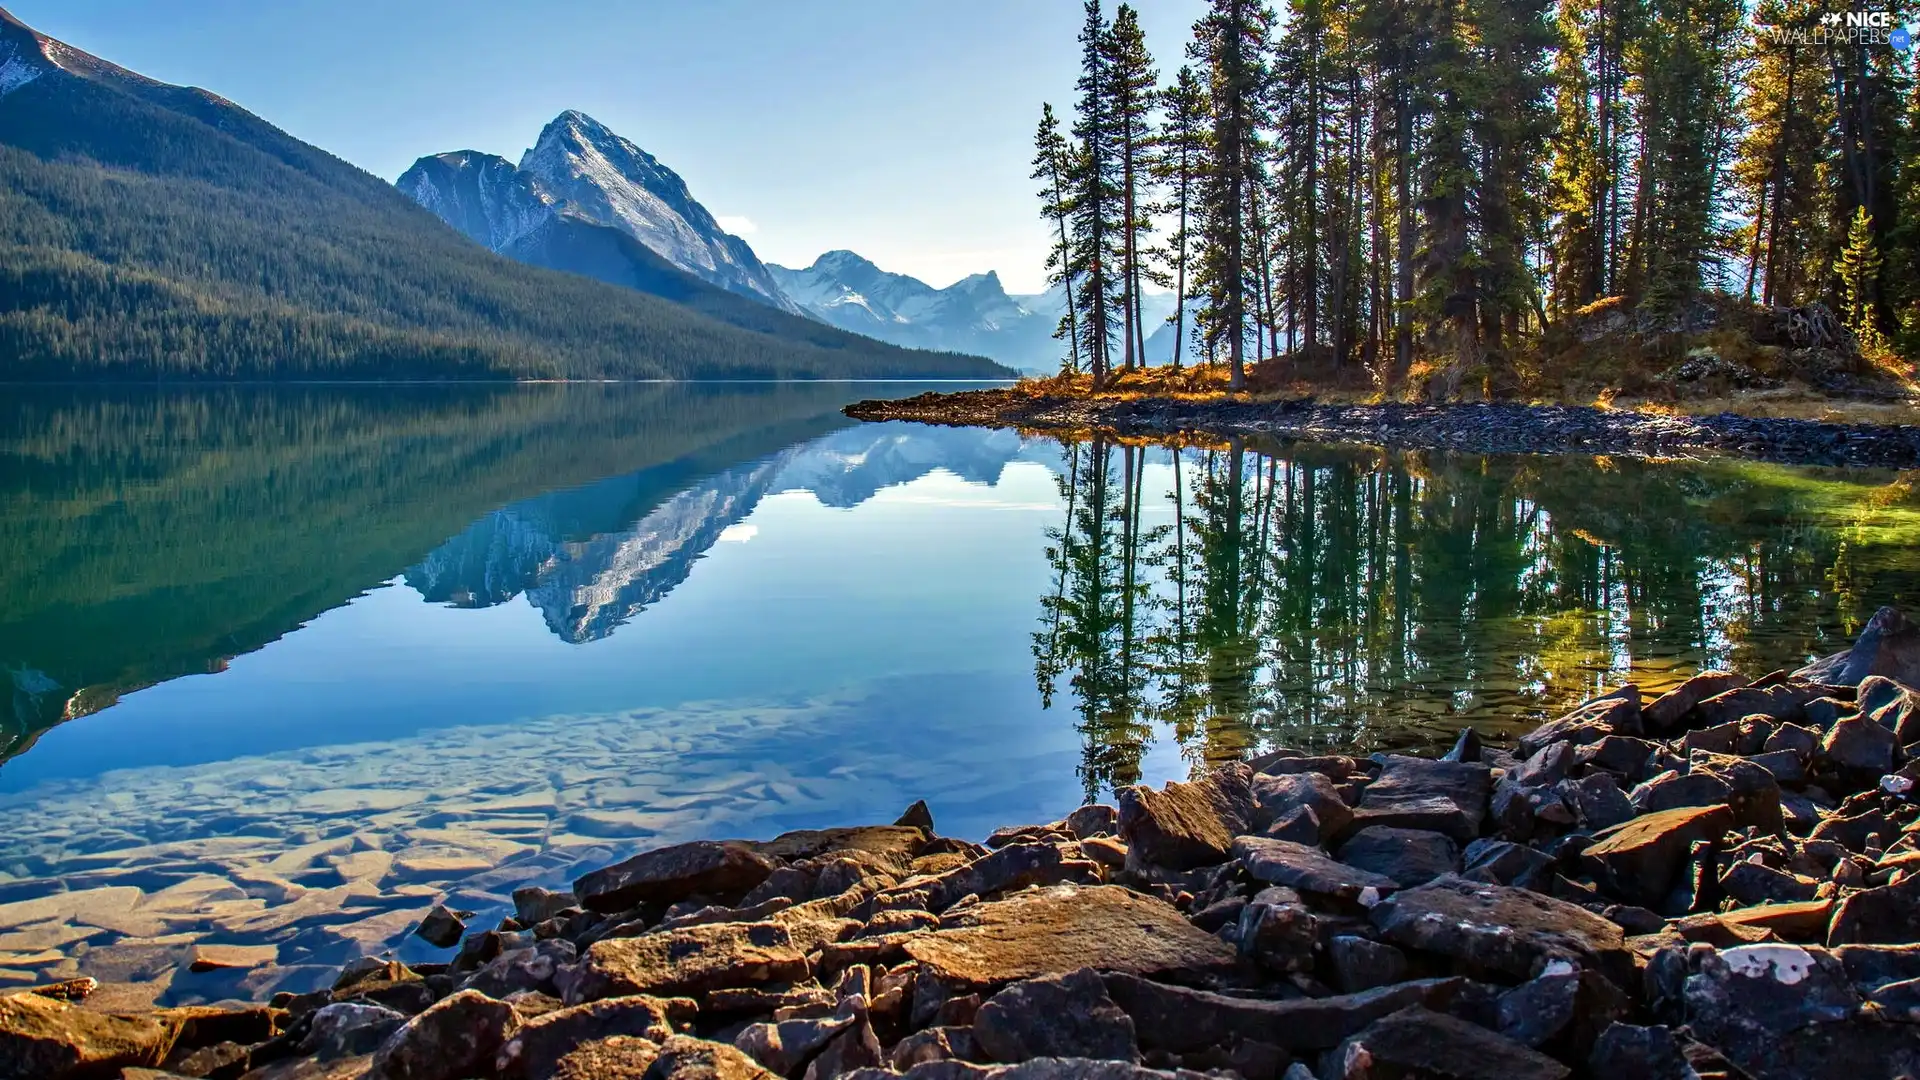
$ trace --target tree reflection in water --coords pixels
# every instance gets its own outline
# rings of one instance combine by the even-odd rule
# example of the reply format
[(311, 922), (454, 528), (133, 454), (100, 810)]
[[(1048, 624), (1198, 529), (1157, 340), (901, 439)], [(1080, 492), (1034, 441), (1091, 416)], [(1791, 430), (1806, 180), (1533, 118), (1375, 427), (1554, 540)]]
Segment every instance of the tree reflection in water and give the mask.
[(1840, 648), (1878, 604), (1904, 602), (1920, 584), (1920, 560), (1912, 545), (1920, 515), (1912, 478), (1894, 473), (1562, 457), (1486, 456), (1295, 445), (1140, 446), (1097, 436), (1065, 445), (1061, 524), (1046, 534), (1053, 577), (1033, 640), (1036, 679), (1046, 707), (1063, 691), (1070, 697), (1084, 745), (1080, 774), (1089, 797), (1137, 781), (1153, 740), (1170, 736), (1194, 768), (1275, 745), (1353, 750), (1439, 745), (1469, 723), (1486, 731), (1520, 726), (1629, 678), (1654, 693), (1706, 665), (1759, 674)]

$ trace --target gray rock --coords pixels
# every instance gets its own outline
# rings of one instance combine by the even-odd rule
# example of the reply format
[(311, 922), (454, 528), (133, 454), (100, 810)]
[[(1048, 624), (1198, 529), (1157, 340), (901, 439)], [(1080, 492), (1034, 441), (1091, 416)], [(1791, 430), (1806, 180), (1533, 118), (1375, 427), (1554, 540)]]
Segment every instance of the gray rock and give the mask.
[(979, 1009), (971, 1032), (979, 1048), (995, 1061), (1013, 1063), (1044, 1057), (1092, 1058), (1134, 1062), (1139, 1058), (1132, 1019), (1111, 1000), (1099, 975), (1089, 967), (1068, 973), (1015, 983), (988, 999)]
[(533, 991), (552, 994), (557, 993), (556, 977), (563, 968), (574, 963), (578, 956), (572, 943), (559, 939), (539, 941), (534, 947), (504, 952), (459, 984), (460, 988), (476, 990), (489, 996), (503, 999), (513, 993)]
[(1878, 675), (1914, 686), (1920, 684), (1920, 631), (1895, 608), (1888, 606), (1879, 609), (1864, 628), (1851, 649), (1816, 662), (1795, 672), (1796, 676), (1817, 682), (1835, 685), (1862, 685), (1868, 676)]
[(1414, 1006), (1385, 1017), (1349, 1039), (1327, 1057), (1343, 1080), (1400, 1080), (1411, 1077), (1445, 1077), (1457, 1080), (1564, 1080), (1571, 1072), (1555, 1060), (1486, 1029), (1445, 1014)]
[(1647, 773), (1658, 744), (1639, 738), (1627, 736), (1609, 736), (1596, 742), (1581, 746), (1576, 750), (1576, 768), (1591, 770), (1603, 770), (1617, 776), (1624, 785), (1638, 783)]
[(1869, 717), (1882, 726), (1895, 733), (1897, 742), (1904, 746), (1920, 741), (1920, 694), (1907, 686), (1888, 678), (1877, 676), (1870, 676), (1860, 684), (1859, 701), (1860, 713)]
[(437, 903), (415, 928), (413, 934), (437, 947), (446, 948), (456, 945), (467, 930), (464, 919), (473, 913), (456, 913)]
[(563, 1056), (580, 1044), (617, 1036), (639, 1038), (660, 1044), (674, 1035), (666, 1002), (652, 997), (633, 995), (561, 1008), (525, 1022), (504, 1044), (496, 1057), (495, 1070), (506, 1080), (524, 1077), (536, 1080), (549, 1075)]
[(1276, 823), (1289, 818), (1302, 808), (1311, 809), (1318, 832), (1313, 843), (1323, 843), (1340, 833), (1352, 818), (1352, 811), (1340, 797), (1332, 781), (1320, 773), (1297, 773), (1280, 775), (1256, 774), (1250, 783), (1256, 805), (1253, 830), (1265, 832)]
[(505, 1042), (513, 1035), (521, 1022), (511, 1005), (471, 990), (458, 992), (434, 1004), (394, 1032), (375, 1052), (367, 1074), (369, 1080), (458, 1080), (489, 1070)]
[(620, 912), (643, 903), (674, 903), (695, 895), (738, 898), (765, 880), (777, 865), (771, 859), (737, 843), (698, 841), (648, 851), (615, 865), (586, 874), (574, 883), (574, 891), (584, 908), (605, 913)]
[(1869, 944), (1865, 945), (1843, 945), (1829, 948), (1833, 955), (1840, 960), (1850, 980), (1863, 991), (1869, 991), (1890, 983), (1920, 979), (1920, 944), (1899, 944), (1887, 945)]
[(310, 1014), (308, 1032), (298, 1045), (299, 1053), (324, 1061), (373, 1053), (396, 1031), (408, 1021), (406, 1016), (394, 1010), (372, 1004), (341, 1002), (324, 1006)]
[(1252, 771), (1243, 764), (1235, 763), (1219, 767), (1202, 779), (1189, 783), (1168, 783), (1159, 793), (1140, 785), (1117, 791), (1119, 837), (1128, 844), (1130, 865), (1178, 871), (1223, 863), (1234, 837), (1250, 831), (1255, 810), (1251, 783)]
[(1824, 949), (1760, 943), (1702, 954), (1697, 971), (1685, 980), (1684, 1001), (1688, 1025), (1696, 1037), (1717, 1049), (1734, 1065), (1760, 1080), (1787, 1078), (1815, 1080), (1855, 1080), (1867, 1076), (1893, 1076), (1920, 1068), (1920, 1042), (1910, 1024), (1890, 1023), (1861, 1014), (1862, 997), (1848, 980), (1843, 965)]
[(1857, 714), (1840, 720), (1828, 731), (1820, 747), (1820, 756), (1845, 773), (1871, 781), (1893, 770), (1899, 746), (1894, 732), (1865, 715)]
[(1711, 671), (1697, 674), (1644, 707), (1642, 714), (1645, 728), (1654, 732), (1664, 732), (1678, 725), (1702, 701), (1737, 688), (1744, 683), (1740, 676), (1726, 672)]
[(1602, 1032), (1589, 1058), (1589, 1069), (1595, 1078), (1630, 1077), (1639, 1080), (1701, 1080), (1670, 1030), (1663, 1026), (1640, 1027), (1616, 1022)]
[(1711, 774), (1668, 772), (1654, 777), (1634, 788), (1630, 797), (1637, 814), (1650, 814), (1685, 807), (1705, 807), (1726, 805), (1733, 792), (1727, 782)]
[(1278, 972), (1309, 971), (1313, 966), (1313, 952), (1319, 937), (1319, 919), (1301, 901), (1300, 895), (1292, 889), (1273, 887), (1264, 889), (1242, 908), (1237, 921), (1237, 945), (1241, 953), (1269, 970)]
[(1232, 852), (1252, 879), (1273, 885), (1280, 885), (1315, 896), (1368, 906), (1400, 886), (1392, 878), (1338, 862), (1317, 848), (1291, 842), (1260, 837), (1243, 836), (1233, 842)]
[(1405, 954), (1393, 946), (1355, 935), (1335, 935), (1327, 943), (1327, 959), (1333, 986), (1343, 993), (1351, 994), (1397, 983), (1405, 979), (1409, 967)]
[(1155, 982), (1123, 974), (1104, 975), (1110, 997), (1132, 1018), (1141, 1048), (1182, 1054), (1247, 1039), (1271, 1042), (1297, 1054), (1329, 1049), (1377, 1020), (1409, 1005), (1423, 1004), (1434, 1009), (1447, 1009), (1466, 987), (1463, 978), (1419, 980), (1348, 995), (1280, 1000), (1234, 997)]
[(1594, 831), (1609, 828), (1632, 818), (1637, 813), (1629, 798), (1610, 774), (1598, 770), (1565, 785), (1567, 792), (1565, 799), (1573, 809), (1582, 827)]
[(1527, 888), (1543, 888), (1551, 879), (1555, 859), (1541, 851), (1505, 840), (1485, 838), (1470, 843), (1463, 853), (1464, 867), (1463, 876), (1476, 881)]
[(1596, 742), (1611, 735), (1635, 736), (1641, 733), (1640, 696), (1636, 685), (1628, 684), (1608, 694), (1585, 703), (1561, 717), (1542, 725), (1518, 741), (1517, 752), (1524, 757), (1530, 757), (1553, 742), (1565, 740), (1577, 746)]
[(856, 1016), (851, 1010), (823, 1017), (785, 1020), (775, 1023), (758, 1023), (747, 1026), (734, 1039), (733, 1046), (772, 1072), (797, 1080), (804, 1072), (805, 1068), (832, 1040), (855, 1024)]
[(1705, 807), (1682, 807), (1644, 815), (1600, 833), (1582, 853), (1581, 859), (1616, 895), (1645, 907), (1661, 909), (1678, 879), (1696, 841), (1717, 841), (1732, 828), (1733, 814), (1725, 805)]
[(973, 1037), (971, 1027), (936, 1026), (915, 1033), (901, 1040), (888, 1053), (888, 1063), (893, 1071), (903, 1073), (923, 1063), (957, 1060), (964, 1061), (977, 1061), (982, 1056)]
[(1441, 833), (1379, 826), (1374, 826), (1358, 831), (1337, 849), (1339, 860), (1344, 864), (1385, 876), (1403, 887), (1417, 886), (1459, 869), (1460, 852), (1453, 840)]
[(1527, 890), (1480, 883), (1450, 875), (1422, 887), (1398, 893), (1377, 905), (1370, 914), (1374, 926), (1388, 939), (1404, 947), (1432, 953), (1521, 979), (1532, 978), (1557, 959), (1602, 972), (1624, 984), (1633, 967), (1620, 930), (1615, 924), (1576, 905)]
[(851, 1000), (853, 1004), (851, 1024), (828, 1042), (806, 1067), (802, 1080), (831, 1080), (859, 1069), (884, 1066), (886, 1060), (863, 1002), (856, 998)]
[(1066, 829), (1079, 839), (1115, 835), (1118, 831), (1118, 811), (1113, 807), (1102, 804), (1088, 804), (1077, 809), (1065, 818)]
[[(1335, 833), (1323, 827), (1321, 820), (1312, 807), (1303, 805), (1295, 807), (1260, 830), (1260, 836), (1312, 846), (1318, 846)], [(1350, 818), (1350, 810), (1342, 814), (1343, 821)]]
[(1720, 888), (1741, 905), (1754, 905), (1812, 900), (1815, 895), (1819, 882), (1746, 860), (1740, 860), (1723, 869), (1719, 876)]
[(1752, 761), (1736, 756), (1695, 752), (1689, 760), (1692, 773), (1711, 775), (1723, 781), (1729, 789), (1727, 804), (1734, 816), (1736, 828), (1755, 827), (1768, 834), (1778, 834), (1783, 828), (1780, 785), (1773, 773)]
[(1490, 767), (1481, 763), (1435, 761), (1389, 754), (1378, 777), (1366, 787), (1351, 827), (1354, 831), (1373, 825), (1438, 831), (1463, 844), (1477, 837), (1487, 810), (1492, 787)]
[(1828, 946), (1876, 944), (1900, 944), (1913, 942), (1916, 927), (1920, 927), (1920, 875), (1910, 874), (1897, 883), (1854, 892), (1842, 899), (1833, 914), (1827, 941)]

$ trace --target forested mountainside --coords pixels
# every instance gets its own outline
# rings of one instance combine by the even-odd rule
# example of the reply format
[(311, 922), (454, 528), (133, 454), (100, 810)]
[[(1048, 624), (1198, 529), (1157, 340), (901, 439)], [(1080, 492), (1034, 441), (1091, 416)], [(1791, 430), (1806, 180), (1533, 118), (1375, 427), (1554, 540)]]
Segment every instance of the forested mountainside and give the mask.
[(980, 358), (904, 350), (753, 304), (708, 313), (582, 277), (526, 266), (483, 250), (381, 180), (289, 136), (216, 94), (156, 82), (40, 35), (0, 10), (0, 379), (589, 377), (593, 378), (999, 376), (1006, 370)]

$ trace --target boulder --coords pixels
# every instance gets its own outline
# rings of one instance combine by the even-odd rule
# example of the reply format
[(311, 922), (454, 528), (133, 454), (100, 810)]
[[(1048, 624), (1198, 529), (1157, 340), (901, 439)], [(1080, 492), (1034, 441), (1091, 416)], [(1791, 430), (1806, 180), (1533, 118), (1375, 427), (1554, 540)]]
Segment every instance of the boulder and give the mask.
[(784, 833), (769, 841), (737, 843), (767, 858), (789, 861), (816, 859), (831, 853), (862, 852), (904, 862), (919, 854), (930, 838), (930, 831), (911, 825), (871, 825), (813, 830), (797, 830)]
[(500, 1076), (509, 1080), (525, 1077), (537, 1080), (550, 1074), (561, 1058), (578, 1045), (617, 1036), (636, 1038), (659, 1044), (674, 1035), (664, 1000), (634, 994), (562, 1008), (527, 1021), (507, 1040), (496, 1057), (495, 1068)]
[(1830, 948), (1830, 952), (1840, 961), (1850, 980), (1863, 991), (1870, 991), (1888, 984), (1920, 979), (1920, 944), (1896, 944), (1892, 945), (1844, 945)]
[(1892, 771), (1900, 748), (1895, 733), (1866, 715), (1857, 713), (1836, 722), (1826, 733), (1819, 750), (1819, 756), (1844, 773), (1869, 783)]
[(1728, 672), (1710, 671), (1697, 674), (1653, 701), (1643, 709), (1642, 716), (1645, 728), (1653, 732), (1665, 732), (1679, 725), (1701, 701), (1740, 687), (1744, 683), (1740, 676)]
[(870, 1022), (868, 1011), (863, 1000), (854, 998), (851, 1007), (852, 1023), (829, 1041), (807, 1066), (801, 1080), (829, 1080), (859, 1069), (882, 1067), (885, 1062), (885, 1056)]
[(1638, 814), (1650, 814), (1685, 807), (1708, 807), (1725, 805), (1731, 797), (1732, 790), (1725, 780), (1708, 773), (1664, 772), (1635, 787), (1630, 794), (1632, 804)]
[(1463, 844), (1477, 837), (1486, 814), (1492, 787), (1490, 767), (1483, 763), (1434, 761), (1399, 755), (1387, 755), (1380, 774), (1365, 790), (1349, 830), (1353, 831), (1374, 825), (1438, 831)]
[(512, 890), (511, 897), (515, 912), (515, 918), (522, 926), (531, 927), (573, 911), (579, 910), (579, 899), (570, 891), (556, 891), (537, 886), (526, 886)]
[[(614, 1036), (580, 1044), (563, 1055), (548, 1075), (549, 1080), (646, 1080), (659, 1054), (661, 1046), (647, 1039), (630, 1036)], [(763, 1072), (755, 1074), (737, 1070), (729, 1075), (742, 1080), (752, 1080), (768, 1075)], [(688, 1071), (688, 1080), (708, 1080), (716, 1074)]]
[(1407, 976), (1408, 964), (1405, 954), (1393, 946), (1351, 934), (1332, 936), (1327, 944), (1327, 961), (1332, 985), (1342, 993), (1351, 994), (1400, 982)]
[(1730, 1062), (1758, 1080), (1856, 1080), (1868, 1076), (1894, 1076), (1920, 1069), (1920, 1041), (1912, 1026), (1861, 1014), (1862, 997), (1848, 979), (1842, 963), (1823, 949), (1780, 944), (1756, 944), (1703, 953), (1696, 972), (1686, 978), (1683, 992), (1686, 1021), (1696, 1037), (1720, 1051)]
[(1343, 1080), (1400, 1080), (1411, 1077), (1445, 1077), (1451, 1080), (1563, 1080), (1572, 1073), (1556, 1060), (1475, 1024), (1414, 1005), (1378, 1020), (1340, 1045), (1327, 1058)]
[(1010, 1064), (1043, 1057), (1093, 1058), (1133, 1062), (1139, 1059), (1132, 1019), (1111, 1000), (1099, 974), (1089, 967), (1069, 973), (1014, 983), (983, 1003), (974, 1020), (972, 1034), (977, 1046), (993, 1060)]
[(1711, 775), (1723, 781), (1728, 787), (1727, 805), (1733, 814), (1735, 828), (1755, 827), (1769, 834), (1779, 834), (1784, 828), (1781, 800), (1782, 794), (1779, 783), (1772, 772), (1751, 760), (1736, 756), (1695, 751), (1689, 762), (1691, 773)]
[(1615, 894), (1646, 907), (1661, 909), (1678, 879), (1695, 841), (1717, 841), (1733, 827), (1733, 813), (1725, 806), (1685, 807), (1647, 814), (1599, 833), (1581, 855), (1581, 859)]
[(1879, 676), (1870, 676), (1861, 683), (1859, 695), (1859, 711), (1882, 726), (1894, 732), (1898, 743), (1905, 746), (1920, 742), (1920, 694), (1907, 686), (1893, 680)]
[(1640, 697), (1637, 686), (1628, 684), (1615, 691), (1587, 702), (1559, 718), (1542, 725), (1517, 741), (1517, 753), (1528, 758), (1551, 743), (1564, 740), (1576, 746), (1597, 742), (1611, 735), (1635, 736), (1641, 734)]
[(1098, 836), (1110, 836), (1117, 833), (1119, 816), (1116, 808), (1102, 804), (1090, 804), (1081, 807), (1069, 814), (1065, 820), (1067, 831), (1082, 840)]
[(1169, 783), (1159, 792), (1143, 786), (1124, 788), (1117, 793), (1119, 838), (1128, 845), (1130, 865), (1178, 871), (1223, 863), (1234, 837), (1252, 829), (1254, 801), (1251, 785), (1252, 770), (1236, 762), (1219, 768), (1200, 780), (1188, 783)]
[(773, 1023), (748, 1024), (733, 1040), (734, 1046), (772, 1072), (797, 1080), (804, 1074), (805, 1067), (836, 1037), (856, 1023), (856, 1017), (852, 1011), (843, 1011), (828, 1016), (790, 1019)]
[(922, 1030), (901, 1040), (888, 1053), (888, 1065), (896, 1072), (905, 1072), (922, 1063), (956, 1060), (969, 1061), (977, 1060), (981, 1056), (970, 1027), (936, 1026)]
[(1721, 890), (1741, 905), (1758, 905), (1810, 901), (1814, 899), (1819, 883), (1809, 878), (1805, 878), (1749, 860), (1740, 860), (1723, 869), (1718, 878)]
[(1543, 888), (1551, 879), (1555, 862), (1552, 856), (1536, 849), (1504, 840), (1483, 838), (1468, 845), (1463, 854), (1464, 867), (1463, 876), (1476, 881), (1527, 888)]
[(372, 1054), (408, 1020), (406, 1016), (394, 1010), (371, 1004), (340, 1002), (326, 1005), (311, 1013), (307, 1033), (298, 1044), (299, 1052), (322, 1061)]
[(683, 1035), (677, 1035), (659, 1045), (657, 1055), (646, 1075), (649, 1080), (773, 1080), (773, 1075), (733, 1046)]
[(1671, 1031), (1663, 1026), (1636, 1026), (1615, 1022), (1602, 1032), (1589, 1057), (1589, 1070), (1595, 1078), (1630, 1077), (1639, 1080), (1700, 1080)]
[(413, 933), (430, 944), (440, 948), (452, 947), (458, 943), (467, 930), (464, 919), (473, 913), (455, 913), (443, 905), (437, 903), (415, 928)]
[(457, 1080), (489, 1071), (505, 1042), (513, 1035), (520, 1021), (511, 1005), (471, 990), (455, 993), (434, 1004), (394, 1032), (376, 1051), (367, 1074), (369, 1080)]
[(1233, 947), (1191, 925), (1171, 906), (1115, 886), (1078, 887), (1060, 886), (966, 907), (946, 920), (949, 929), (910, 935), (903, 946), (907, 955), (920, 963), (921, 972), (953, 985), (985, 986), (1070, 972), (1083, 967), (1145, 975), (1160, 974), (1197, 978), (1234, 969), (1236, 957)]
[(1156, 982), (1119, 973), (1103, 976), (1110, 996), (1131, 1017), (1141, 1048), (1173, 1053), (1187, 1053), (1246, 1039), (1270, 1042), (1296, 1054), (1327, 1050), (1381, 1018), (1412, 1004), (1447, 1009), (1467, 985), (1461, 978), (1408, 981), (1359, 993), (1329, 997), (1274, 1000), (1230, 996)]
[(1287, 972), (1312, 970), (1314, 950), (1319, 940), (1319, 919), (1302, 901), (1300, 894), (1290, 888), (1272, 887), (1263, 890), (1243, 906), (1237, 917), (1237, 945), (1241, 953), (1271, 971)]
[(1644, 778), (1658, 745), (1645, 739), (1626, 736), (1610, 736), (1596, 742), (1581, 746), (1576, 750), (1575, 761), (1577, 769), (1602, 770), (1616, 775), (1624, 785), (1632, 785)]
[(157, 1067), (172, 1049), (176, 1032), (169, 1026), (147, 1017), (113, 1016), (92, 1012), (66, 1001), (46, 998), (30, 992), (0, 996), (0, 1077), (39, 1080), (61, 1080), (68, 1077), (112, 1076), (121, 1067)]
[(1232, 851), (1251, 878), (1268, 884), (1284, 886), (1311, 895), (1368, 906), (1400, 886), (1393, 878), (1341, 863), (1315, 847), (1264, 837), (1243, 836), (1233, 842)]
[(915, 800), (894, 823), (895, 826), (918, 828), (928, 837), (935, 836), (934, 821), (930, 808), (924, 800)]
[(1253, 824), (1254, 831), (1264, 831), (1301, 808), (1311, 809), (1318, 832), (1317, 842), (1325, 842), (1343, 831), (1352, 817), (1352, 811), (1340, 797), (1332, 781), (1320, 773), (1296, 773), (1279, 775), (1257, 774), (1252, 778), (1251, 787), (1256, 806)]
[(1340, 863), (1389, 878), (1402, 887), (1417, 886), (1459, 869), (1460, 852), (1453, 840), (1441, 833), (1373, 825), (1356, 833), (1337, 850)]
[(1841, 900), (1834, 911), (1826, 943), (1830, 946), (1873, 944), (1900, 944), (1913, 942), (1920, 924), (1920, 875), (1909, 874), (1899, 882), (1851, 893)]
[(560, 971), (577, 960), (576, 950), (570, 942), (558, 938), (538, 942), (534, 947), (504, 952), (459, 984), (460, 988), (476, 990), (489, 996), (503, 999), (512, 994), (522, 992), (557, 993), (556, 977)]
[(1523, 889), (1481, 883), (1450, 875), (1424, 886), (1395, 894), (1374, 907), (1370, 916), (1374, 926), (1389, 940), (1404, 947), (1447, 957), (1476, 969), (1496, 971), (1516, 979), (1532, 978), (1553, 961), (1562, 960), (1597, 970), (1625, 985), (1632, 964), (1618, 925), (1577, 905)]
[(604, 913), (622, 912), (643, 903), (671, 904), (695, 895), (738, 898), (764, 881), (775, 868), (775, 862), (744, 845), (725, 842), (697, 841), (650, 850), (620, 863), (586, 874), (573, 884), (582, 907)]
[(1763, 686), (1748, 686), (1730, 690), (1703, 700), (1696, 706), (1690, 722), (1697, 727), (1710, 727), (1737, 722), (1752, 716), (1761, 716), (1775, 722), (1800, 722), (1806, 718), (1806, 704), (1829, 694), (1830, 686), (1821, 684), (1797, 681)]
[(900, 889), (881, 892), (875, 907), (890, 906), (889, 898), (919, 892), (926, 911), (941, 912), (966, 896), (989, 897), (1002, 892), (1034, 886), (1098, 883), (1102, 877), (1099, 862), (1077, 856), (1086, 854), (1079, 844), (1024, 840), (1010, 844), (963, 865), (930, 878), (906, 883)]
[(809, 973), (804, 950), (796, 946), (788, 928), (776, 922), (712, 924), (630, 938), (611, 938), (594, 943), (561, 988), (569, 1005), (628, 994), (676, 995), (800, 979)]
[(1859, 686), (1870, 676), (1878, 675), (1914, 686), (1920, 686), (1920, 631), (1894, 607), (1881, 607), (1868, 622), (1851, 648), (1800, 669), (1794, 673), (1798, 677), (1825, 684)]
[(1562, 799), (1574, 812), (1582, 827), (1594, 831), (1609, 828), (1632, 818), (1637, 812), (1627, 795), (1611, 775), (1602, 771), (1593, 771), (1578, 780), (1562, 783)]

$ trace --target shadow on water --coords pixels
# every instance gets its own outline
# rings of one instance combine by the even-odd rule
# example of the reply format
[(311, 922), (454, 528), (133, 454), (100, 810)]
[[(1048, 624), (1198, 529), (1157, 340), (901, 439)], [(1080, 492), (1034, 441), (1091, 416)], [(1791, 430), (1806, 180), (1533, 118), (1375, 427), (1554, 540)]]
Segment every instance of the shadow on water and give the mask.
[(1090, 797), (1141, 778), (1143, 755), (1163, 730), (1195, 766), (1277, 745), (1355, 750), (1442, 745), (1463, 725), (1508, 730), (1631, 678), (1654, 692), (1709, 664), (1760, 674), (1842, 648), (1875, 607), (1920, 596), (1920, 505), (1912, 475), (1796, 469), (1735, 462), (1691, 463), (1528, 456), (1497, 457), (1299, 445), (1138, 446), (1099, 439), (1068, 444), (1059, 489), (1064, 511), (1046, 541), (1055, 585), (1041, 600), (1033, 648), (1037, 684), (1046, 703), (1062, 694), (1085, 741), (1080, 776)]

